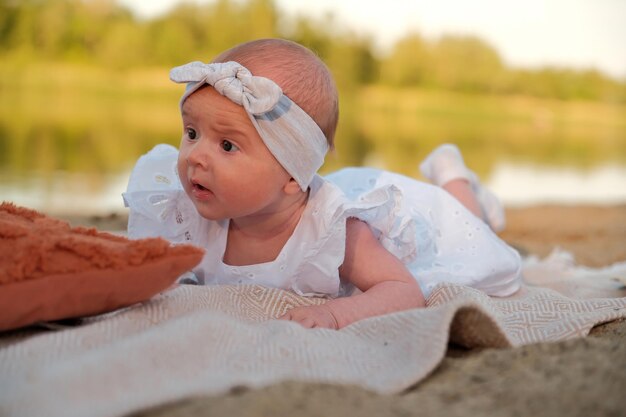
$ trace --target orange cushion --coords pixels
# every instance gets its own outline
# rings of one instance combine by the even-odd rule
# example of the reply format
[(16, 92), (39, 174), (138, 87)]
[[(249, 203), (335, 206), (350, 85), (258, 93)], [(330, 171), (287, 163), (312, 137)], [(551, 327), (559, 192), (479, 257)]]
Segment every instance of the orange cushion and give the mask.
[(72, 228), (65, 222), (10, 203), (1, 203), (0, 208), (0, 330), (12, 329), (41, 321), (47, 321), (98, 314), (110, 311), (146, 300), (170, 287), (182, 273), (189, 270), (199, 263), (204, 253), (202, 249), (189, 245), (171, 246), (166, 240), (159, 238), (133, 240), (88, 228), (78, 227)]

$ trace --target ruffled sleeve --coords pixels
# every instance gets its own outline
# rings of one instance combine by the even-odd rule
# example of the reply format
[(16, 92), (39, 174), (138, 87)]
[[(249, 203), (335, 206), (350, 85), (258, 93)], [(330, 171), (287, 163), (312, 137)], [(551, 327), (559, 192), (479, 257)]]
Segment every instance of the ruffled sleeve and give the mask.
[(430, 222), (418, 212), (408, 212), (404, 199), (403, 191), (393, 183), (379, 183), (380, 170), (365, 168), (347, 168), (328, 176), (327, 179), (344, 195), (344, 199), (336, 208), (330, 221), (335, 224), (344, 223), (347, 218), (352, 217), (360, 219), (368, 224), (385, 249), (406, 264), (412, 262), (419, 254), (433, 249), (424, 247), (429, 245), (434, 235), (434, 231)]
[(383, 186), (360, 195), (353, 200), (336, 185), (317, 176), (311, 185), (311, 193), (308, 205), (308, 222), (303, 225), (301, 249), (303, 260), (295, 274), (295, 279), (291, 289), (300, 295), (311, 295), (326, 294), (332, 297), (348, 295), (354, 289), (350, 284), (341, 282), (338, 271), (345, 258), (346, 232), (347, 218), (356, 218), (368, 223), (383, 246), (402, 261), (408, 263), (417, 256), (418, 247), (415, 236), (419, 228), (428, 228), (427, 223), (419, 224), (412, 218), (400, 215), (402, 194), (394, 185)]
[[(418, 282), (426, 296), (438, 283), (449, 282), (480, 289), (490, 295), (505, 296), (515, 292), (519, 287), (521, 262), (518, 254), (495, 235), (486, 224), (468, 211), (462, 204), (441, 188), (422, 183), (407, 177), (371, 168), (347, 168), (325, 177), (345, 194), (346, 200), (336, 206), (334, 214), (328, 218), (327, 229), (339, 228), (345, 242), (345, 222), (348, 217), (355, 217), (368, 223), (385, 249), (402, 261)], [(343, 262), (344, 251), (341, 256)]]
[(123, 195), (124, 203), (129, 209), (128, 234), (129, 238), (162, 237), (174, 243), (181, 243), (193, 241), (192, 231), (197, 229), (197, 217), (196, 210), (184, 191), (177, 174), (177, 164), (178, 150), (171, 145), (159, 144), (146, 154), (140, 157), (130, 175), (127, 191)]

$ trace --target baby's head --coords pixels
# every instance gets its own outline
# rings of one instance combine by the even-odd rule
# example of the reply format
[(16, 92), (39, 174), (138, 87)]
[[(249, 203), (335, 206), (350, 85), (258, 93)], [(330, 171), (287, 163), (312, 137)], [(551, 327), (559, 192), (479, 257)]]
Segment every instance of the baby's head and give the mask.
[(194, 62), (172, 69), (169, 76), (174, 82), (187, 83), (187, 89), (180, 102), (184, 128), (178, 160), (178, 171), (184, 189), (192, 198), (200, 214), (209, 219), (235, 218), (276, 210), (284, 203), (302, 198), (332, 145), (338, 117), (337, 92), (329, 70), (311, 51), (293, 42), (275, 39), (252, 41), (235, 47), (221, 54), (211, 63)]
[(253, 75), (269, 78), (281, 87), (283, 93), (287, 96), (308, 114), (318, 125), (326, 137), (330, 148), (333, 148), (335, 134), (338, 118), (338, 95), (334, 81), (327, 67), (312, 51), (297, 43), (281, 39), (262, 39), (241, 44), (226, 51), (217, 56), (212, 62), (222, 62), (235, 61), (247, 68)]

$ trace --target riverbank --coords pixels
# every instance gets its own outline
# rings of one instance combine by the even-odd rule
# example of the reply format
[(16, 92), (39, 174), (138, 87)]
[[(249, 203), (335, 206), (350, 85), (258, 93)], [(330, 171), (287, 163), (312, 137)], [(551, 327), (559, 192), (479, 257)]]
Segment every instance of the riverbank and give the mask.
[[(554, 248), (559, 247), (573, 254), (578, 264), (593, 267), (599, 267), (626, 260), (626, 204), (606, 206), (592, 205), (542, 205), (520, 208), (507, 208), (507, 225), (505, 230), (500, 234), (502, 238), (520, 250), (523, 255), (532, 254), (543, 257), (549, 254)], [(118, 232), (126, 229), (127, 215), (115, 213), (102, 216), (59, 216), (75, 226), (79, 225), (97, 228), (101, 230)]]

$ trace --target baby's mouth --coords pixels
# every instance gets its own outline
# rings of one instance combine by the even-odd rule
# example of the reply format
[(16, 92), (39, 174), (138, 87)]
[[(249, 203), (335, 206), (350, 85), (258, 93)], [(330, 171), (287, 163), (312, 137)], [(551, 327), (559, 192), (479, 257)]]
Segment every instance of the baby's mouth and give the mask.
[(210, 190), (198, 182), (195, 178), (190, 178), (190, 183), (192, 187), (192, 189), (197, 191), (201, 191), (205, 192)]
[(208, 191), (208, 189), (200, 184), (196, 183), (192, 183), (192, 186), (196, 189), (202, 191)]

